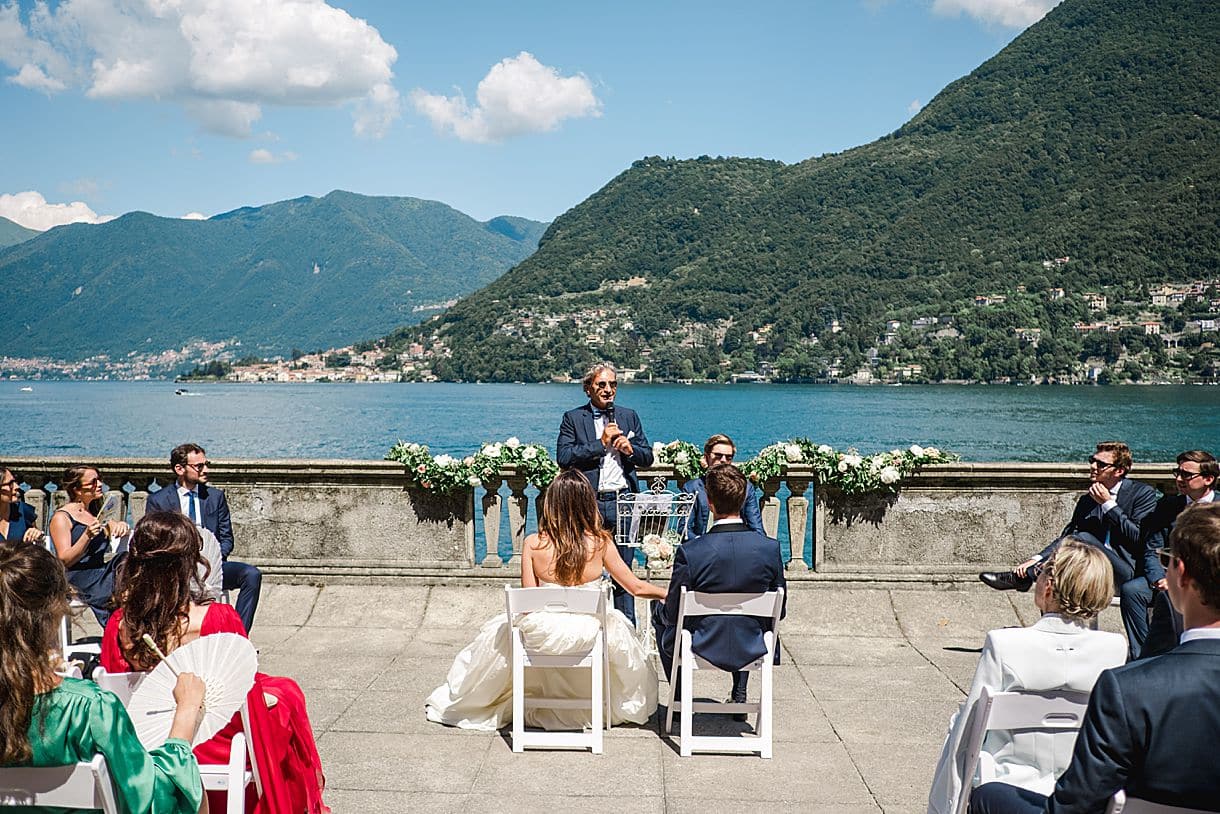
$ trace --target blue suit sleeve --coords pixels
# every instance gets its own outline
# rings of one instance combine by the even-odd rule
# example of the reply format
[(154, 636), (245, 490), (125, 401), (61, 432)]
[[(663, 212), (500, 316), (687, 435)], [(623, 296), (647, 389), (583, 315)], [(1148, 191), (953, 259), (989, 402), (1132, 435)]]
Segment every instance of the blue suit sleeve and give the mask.
[(584, 470), (597, 465), (605, 453), (605, 447), (597, 437), (589, 443), (580, 443), (577, 437), (576, 424), (571, 411), (563, 415), (556, 445), (556, 461), (562, 470), (575, 466)]
[(700, 477), (687, 482), (682, 488), (683, 493), (695, 495), (695, 499), (683, 536), (684, 543), (702, 534), (707, 527), (707, 510), (706, 497), (703, 487), (703, 482)]
[(747, 491), (742, 513), (743, 519), (750, 529), (762, 534), (766, 534), (763, 527), (759, 502), (758, 491), (754, 488), (752, 484), (747, 484)]
[(230, 511), (227, 503), (227, 499), (222, 491), (216, 490), (220, 497), (218, 508), (217, 528), (215, 534), (220, 545), (223, 559), (227, 560), (234, 547), (234, 540), (231, 521)]
[(1112, 546), (1120, 546), (1128, 551), (1134, 559), (1144, 555), (1140, 525), (1140, 521), (1153, 512), (1157, 504), (1158, 494), (1156, 490), (1143, 484), (1128, 482), (1124, 488), (1139, 488), (1128, 513), (1119, 505), (1106, 512), (1105, 517), (1110, 533), (1110, 542)]
[(1125, 787), (1136, 750), (1128, 723), (1125, 705), (1116, 677), (1110, 669), (1101, 673), (1091, 695), (1083, 726), (1077, 739), (1071, 763), (1056, 784), (1054, 792), (1047, 804), (1048, 814), (1089, 814), (1105, 810), (1108, 801), (1116, 791)]
[(682, 546), (678, 546), (675, 552), (668, 592), (664, 607), (664, 619), (667, 625), (673, 627), (677, 624), (682, 587), (691, 588), (690, 582), (689, 567), (685, 550)]
[(1144, 546), (1143, 556), (1145, 577), (1151, 587), (1166, 576), (1157, 554), (1157, 550), (1166, 544), (1167, 530), (1176, 517), (1168, 498), (1163, 498), (1152, 513), (1140, 521), (1141, 538)]
[(632, 411), (634, 436), (630, 440), (633, 448), (632, 461), (637, 468), (651, 466), (654, 462), (654, 457), (650, 443), (647, 438), (637, 414)]

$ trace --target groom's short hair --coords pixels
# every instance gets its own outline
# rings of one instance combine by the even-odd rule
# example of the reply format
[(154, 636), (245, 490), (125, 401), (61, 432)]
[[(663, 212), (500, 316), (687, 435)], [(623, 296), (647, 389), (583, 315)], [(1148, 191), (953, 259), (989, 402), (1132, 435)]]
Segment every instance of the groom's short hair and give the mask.
[(710, 507), (715, 515), (720, 517), (740, 514), (746, 496), (746, 483), (744, 475), (732, 464), (725, 463), (715, 465), (709, 468), (704, 478), (704, 482)]

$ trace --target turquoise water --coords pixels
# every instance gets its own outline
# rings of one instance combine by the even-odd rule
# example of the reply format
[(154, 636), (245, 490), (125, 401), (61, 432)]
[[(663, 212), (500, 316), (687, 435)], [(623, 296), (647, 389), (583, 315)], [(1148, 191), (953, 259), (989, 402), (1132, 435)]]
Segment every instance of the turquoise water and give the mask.
[[(428, 444), (434, 453), (469, 454), (483, 442), (514, 436), (552, 449), (562, 412), (585, 401), (579, 385), (412, 384), (390, 385), (197, 384), (181, 397), (170, 382), (20, 382), (0, 381), (0, 455), (62, 455), (86, 460), (101, 456), (163, 456), (177, 443), (192, 439), (217, 457), (381, 458), (394, 440), (405, 439)], [(773, 441), (801, 435), (837, 447), (857, 446), (864, 453), (917, 443), (953, 451), (970, 461), (1057, 461), (1086, 459), (1096, 439), (1126, 439), (1138, 460), (1167, 461), (1184, 448), (1220, 449), (1220, 421), (1214, 407), (1219, 390), (1209, 387), (1065, 387), (754, 385), (691, 386), (627, 384), (619, 392), (619, 403), (638, 410), (650, 440), (686, 439), (698, 445), (713, 432), (726, 432), (736, 440), (743, 459)]]

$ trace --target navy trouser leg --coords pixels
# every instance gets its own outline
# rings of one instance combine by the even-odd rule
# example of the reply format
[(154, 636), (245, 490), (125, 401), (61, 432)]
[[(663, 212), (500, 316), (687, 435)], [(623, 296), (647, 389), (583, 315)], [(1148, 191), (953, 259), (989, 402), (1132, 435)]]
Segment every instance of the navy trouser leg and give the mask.
[[(615, 582), (613, 591), (614, 607), (622, 612), (633, 625), (636, 623), (635, 604), (635, 597)], [(636, 549), (630, 546), (616, 545), (618, 552), (629, 568), (633, 565)]]
[(1115, 585), (1120, 587), (1135, 577), (1133, 566), (1121, 557), (1118, 552), (1112, 548), (1106, 547), (1102, 540), (1087, 532), (1076, 532), (1071, 535), (1081, 541), (1098, 548), (1106, 555), (1112, 566)]
[(1129, 650), (1128, 660), (1132, 661), (1139, 657), (1149, 633), (1149, 613), (1154, 591), (1145, 577), (1139, 576), (1124, 583), (1120, 589), (1120, 609), (1128, 640)]
[[(1172, 607), (1167, 591), (1157, 590), (1152, 601), (1152, 614), (1147, 637), (1138, 658), (1147, 658), (1167, 652), (1177, 646), (1179, 642), (1181, 625), (1180, 618)], [(1175, 625), (1175, 615), (1177, 620)]]
[(234, 607), (248, 634), (251, 630), (261, 591), (261, 571), (252, 565), (234, 561), (225, 561), (222, 566), (223, 589), (227, 591), (237, 589), (239, 593)]
[[(1048, 798), (1035, 792), (1001, 782), (990, 782), (977, 787), (970, 793), (969, 814), (1041, 814)], [(962, 789), (965, 794), (969, 789)]]

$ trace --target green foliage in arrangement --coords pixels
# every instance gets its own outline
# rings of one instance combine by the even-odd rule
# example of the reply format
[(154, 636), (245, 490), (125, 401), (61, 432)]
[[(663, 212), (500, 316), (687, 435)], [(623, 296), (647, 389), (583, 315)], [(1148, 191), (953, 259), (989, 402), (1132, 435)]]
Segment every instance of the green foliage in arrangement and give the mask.
[(234, 338), (260, 355), (288, 354), (293, 347), (336, 347), (385, 332), (398, 325), (415, 322), (449, 300), (487, 284), (533, 252), (545, 224), (518, 218), (497, 218), (484, 224), (441, 203), (411, 198), (370, 197), (337, 190), (321, 198), (306, 197), (240, 209), (202, 221), (164, 218), (137, 212), (100, 225), (74, 224), (56, 228), (0, 251), (0, 276), (10, 301), (21, 303), (19, 319), (0, 320), (0, 345), (8, 355), (77, 359), (104, 352), (115, 356), (180, 347), (192, 340), (219, 341)]
[[(1089, 316), (1079, 295), (1106, 287), (1142, 298), (1151, 282), (1211, 278), (1220, 266), (1220, 61), (1211, 56), (1220, 40), (1220, 3), (1169, 0), (1066, 0), (994, 57), (944, 90), (899, 130), (868, 145), (791, 164), (744, 158), (642, 159), (549, 226), (534, 256), (425, 326), (424, 335), (439, 334), (453, 354), (435, 367), (440, 378), (459, 380), (534, 380), (577, 372), (596, 356), (637, 368), (642, 344), (650, 347), (647, 370), (660, 378), (720, 378), (769, 363), (779, 379), (804, 382), (824, 375), (837, 359), (846, 375), (863, 365), (890, 318), (952, 317), (962, 337), (908, 336), (881, 348), (880, 365), (922, 364), (927, 380), (1069, 375), (1092, 352), (1072, 327)], [(1137, 368), (1155, 371), (1165, 355), (1120, 338), (1112, 352), (1142, 353)], [(604, 344), (588, 348), (576, 319), (607, 325)], [(991, 310), (974, 307), (973, 296), (1006, 292), (1010, 301)], [(550, 331), (524, 327), (522, 315), (560, 319)], [(1013, 328), (1042, 329), (1038, 343), (1020, 339)], [(1050, 287), (1067, 289), (1068, 299), (1049, 301)], [(1047, 270), (1042, 261), (1070, 256), (1070, 262)]]
[[(739, 465), (741, 470), (755, 484), (781, 477), (789, 465), (809, 465), (815, 471), (819, 487), (848, 495), (897, 491), (902, 480), (926, 465), (957, 461), (959, 456), (930, 447), (912, 446), (862, 457), (854, 448), (844, 452), (800, 438), (777, 442), (765, 448), (754, 458)], [(475, 455), (459, 458), (446, 454), (433, 456), (426, 445), (399, 440), (387, 453), (386, 459), (400, 462), (414, 485), (425, 490), (444, 494), (498, 480), (501, 468), (511, 468), (537, 489), (544, 489), (561, 471), (543, 445), (522, 443), (516, 436), (503, 441), (484, 444)], [(679, 479), (685, 481), (704, 475), (699, 449), (689, 442), (677, 438), (669, 443), (654, 442), (654, 461), (659, 465), (672, 467)]]

